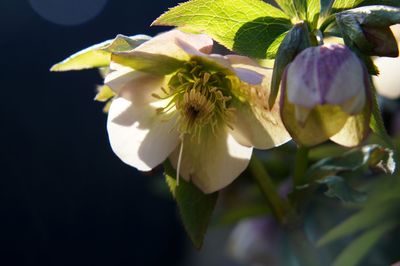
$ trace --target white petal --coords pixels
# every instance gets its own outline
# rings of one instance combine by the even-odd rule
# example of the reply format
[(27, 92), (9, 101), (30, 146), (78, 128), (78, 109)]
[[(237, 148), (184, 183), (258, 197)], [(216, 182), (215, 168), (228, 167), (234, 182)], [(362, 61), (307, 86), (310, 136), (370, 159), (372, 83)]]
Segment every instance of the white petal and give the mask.
[(233, 126), (232, 134), (239, 143), (246, 146), (252, 146), (258, 149), (267, 149), (279, 146), (285, 143), (291, 139), (290, 135), (286, 130), (280, 117), (279, 108), (279, 104), (275, 104), (273, 109), (270, 111), (267, 109), (260, 106), (250, 106), (247, 104), (242, 104), (235, 108), (235, 120), (232, 126)]
[[(202, 138), (200, 143), (195, 140), (191, 140), (189, 136), (185, 137), (180, 172), (182, 177), (191, 181), (205, 193), (211, 193), (219, 190), (227, 186), (243, 172), (248, 165), (252, 152), (252, 148), (241, 145), (235, 141), (235, 139), (223, 129), (214, 136), (209, 136), (209, 138)], [(179, 154), (179, 146), (170, 157), (171, 162), (176, 169)]]
[(148, 171), (163, 162), (176, 147), (179, 142), (179, 134), (175, 128), (175, 120), (171, 119), (167, 121), (162, 121), (161, 117), (156, 114), (156, 109), (149, 105), (144, 105), (136, 106), (129, 101), (123, 98), (117, 98), (112, 103), (109, 112), (107, 126), (110, 143), (113, 150), (120, 159), (127, 164), (132, 166), (142, 171)]
[(150, 53), (160, 54), (173, 57), (177, 56), (182, 55), (180, 47), (176, 45), (176, 40), (181, 40), (188, 43), (198, 51), (205, 53), (210, 53), (212, 49), (213, 43), (212, 39), (208, 36), (204, 34), (195, 34), (185, 33), (178, 30), (172, 30), (156, 36), (150, 40), (139, 46), (134, 51), (140, 51)]
[(148, 74), (143, 72), (135, 71), (129, 68), (124, 67), (120, 68), (118, 66), (118, 70), (112, 72), (107, 75), (104, 82), (109, 87), (120, 96), (132, 102), (136, 105), (141, 104), (146, 104), (155, 100), (151, 93), (157, 93), (163, 95), (161, 88), (164, 84), (165, 80), (164, 76)]
[(380, 73), (379, 76), (373, 76), (373, 80), (377, 90), (379, 94), (387, 98), (391, 99), (395, 99), (400, 97), (400, 86), (399, 77), (400, 61), (400, 57), (394, 58), (383, 57), (379, 57), (374, 60), (374, 62), (379, 69)]

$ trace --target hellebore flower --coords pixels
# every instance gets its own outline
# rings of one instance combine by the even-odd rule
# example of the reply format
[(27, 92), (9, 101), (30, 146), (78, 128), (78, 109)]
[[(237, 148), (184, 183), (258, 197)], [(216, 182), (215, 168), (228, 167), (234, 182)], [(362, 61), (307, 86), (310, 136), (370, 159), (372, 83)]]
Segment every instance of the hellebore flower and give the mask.
[(168, 158), (184, 179), (191, 181), (205, 193), (214, 192), (230, 184), (247, 166), (254, 147), (263, 149), (271, 148), (287, 142), (290, 138), (282, 123), (279, 113), (279, 106), (269, 111), (266, 105), (269, 92), (264, 83), (271, 79), (271, 71), (260, 67), (249, 58), (234, 55), (226, 56), (210, 54), (213, 42), (208, 36), (182, 33), (176, 29), (157, 36), (131, 51), (112, 54), (111, 71), (105, 78), (105, 82), (117, 95), (110, 107), (107, 127), (112, 148), (122, 161), (142, 171), (149, 171)]
[(369, 95), (370, 85), (369, 79), (366, 69), (356, 55), (349, 50), (346, 46), (337, 44), (330, 44), (321, 46), (308, 48), (302, 51), (286, 69), (282, 81), (281, 108), (282, 119), (288, 131), (297, 143), (307, 146), (319, 144), (329, 139), (344, 146), (356, 146), (364, 139), (368, 132), (369, 127), (370, 107)]

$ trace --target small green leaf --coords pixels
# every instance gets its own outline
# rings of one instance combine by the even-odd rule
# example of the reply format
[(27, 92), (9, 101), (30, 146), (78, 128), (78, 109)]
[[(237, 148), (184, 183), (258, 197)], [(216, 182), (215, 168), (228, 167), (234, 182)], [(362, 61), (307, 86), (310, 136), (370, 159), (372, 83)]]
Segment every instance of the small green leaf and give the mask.
[(350, 243), (339, 255), (334, 262), (332, 266), (358, 265), (371, 249), (383, 236), (385, 234), (398, 224), (398, 223), (394, 220), (390, 221), (385, 221), (382, 223), (367, 231), (357, 238)]
[(183, 66), (184, 62), (174, 58), (165, 55), (159, 54), (155, 54), (138, 51), (133, 51), (129, 52), (113, 53), (112, 56), (112, 61), (122, 65), (130, 67), (138, 71), (147, 72), (153, 74), (162, 75), (166, 75), (174, 72)]
[(281, 79), (284, 71), (286, 67), (296, 56), (299, 53), (304, 49), (311, 46), (308, 35), (309, 33), (307, 27), (304, 23), (298, 23), (287, 33), (282, 34), (279, 38), (285, 38), (279, 43), (273, 45), (280, 45), (276, 53), (276, 57), (274, 65), (273, 74), (271, 84), (271, 92), (268, 101), (268, 105), (271, 110), (278, 95)]
[(340, 10), (353, 8), (361, 4), (364, 0), (335, 0), (332, 6), (332, 9), (336, 10)]
[(183, 224), (195, 247), (199, 249), (202, 247), (203, 242), (208, 226), (214, 208), (218, 197), (218, 193), (209, 194), (205, 194), (191, 183), (187, 182), (182, 178), (180, 178), (178, 186), (176, 179), (176, 172), (172, 167), (168, 160), (164, 162), (165, 177), (168, 185), (177, 202), (180, 212)]
[(109, 86), (103, 85), (104, 86), (99, 86), (97, 89), (98, 93), (96, 94), (95, 99), (96, 101), (105, 102), (109, 100), (115, 96), (116, 95), (114, 91), (112, 91), (112, 90)]
[(294, 5), (293, 0), (275, 0), (275, 1), (278, 5), (285, 13), (286, 14), (290, 17), (298, 17), (297, 11), (295, 6)]
[(122, 35), (118, 35), (115, 39), (106, 41), (92, 46), (74, 54), (69, 57), (61, 62), (56, 64), (51, 67), (51, 71), (62, 71), (77, 70), (95, 68), (105, 67), (109, 66), (110, 62), (111, 52), (118, 51), (127, 51), (132, 49), (138, 46), (144, 42), (150, 39), (150, 37), (143, 35), (138, 35), (131, 37), (127, 37)]
[(342, 177), (338, 176), (329, 176), (324, 178), (317, 181), (317, 182), (321, 184), (325, 184), (328, 188), (328, 190), (324, 193), (329, 197), (336, 197), (340, 199), (341, 201), (346, 202), (351, 202), (360, 203), (365, 201), (366, 199), (366, 193), (361, 192), (357, 191), (350, 187), (347, 183)]
[(317, 24), (321, 8), (321, 5), (320, 0), (294, 0), (294, 4), (298, 13), (300, 18), (307, 21), (312, 28), (313, 29), (315, 29), (316, 24)]
[[(177, 26), (191, 31), (200, 32), (204, 32), (223, 45), (232, 50), (240, 54), (262, 59), (267, 58), (267, 51), (276, 38), (291, 28), (290, 18), (285, 13), (269, 4), (259, 0), (191, 0), (171, 9), (156, 20), (152, 25), (162, 25)], [(274, 55), (269, 53), (270, 58)]]

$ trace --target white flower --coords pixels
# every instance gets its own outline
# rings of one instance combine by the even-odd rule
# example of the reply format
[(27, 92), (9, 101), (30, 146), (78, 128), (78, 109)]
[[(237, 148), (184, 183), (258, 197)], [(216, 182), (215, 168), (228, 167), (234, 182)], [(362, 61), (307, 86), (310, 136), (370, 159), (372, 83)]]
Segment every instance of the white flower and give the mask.
[(156, 37), (129, 52), (112, 55), (111, 73), (106, 76), (104, 83), (115, 91), (118, 96), (112, 103), (109, 112), (107, 127), (112, 148), (122, 161), (142, 171), (149, 171), (168, 158), (184, 179), (191, 181), (205, 193), (211, 193), (228, 185), (247, 167), (253, 148), (267, 149), (286, 143), (290, 138), (280, 119), (278, 105), (270, 112), (266, 106), (269, 92), (265, 83), (270, 81), (271, 70), (263, 69), (250, 59), (242, 56), (223, 56), (210, 54), (212, 47), (212, 41), (208, 36), (183, 33), (177, 30), (173, 30)]

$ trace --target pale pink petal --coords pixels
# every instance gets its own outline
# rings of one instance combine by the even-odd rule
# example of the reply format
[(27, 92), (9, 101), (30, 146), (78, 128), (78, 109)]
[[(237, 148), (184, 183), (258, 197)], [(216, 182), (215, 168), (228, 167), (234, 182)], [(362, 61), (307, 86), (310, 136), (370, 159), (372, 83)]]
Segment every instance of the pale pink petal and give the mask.
[(116, 155), (125, 163), (134, 167), (141, 171), (148, 171), (163, 162), (179, 143), (179, 134), (175, 128), (175, 119), (164, 120), (163, 116), (157, 115), (155, 107), (148, 105), (143, 105), (136, 106), (131, 102), (123, 98), (117, 98), (112, 102), (108, 116), (107, 127), (111, 146)]
[[(205, 193), (211, 193), (219, 190), (225, 187), (235, 180), (247, 167), (252, 153), (252, 148), (241, 145), (229, 134), (223, 129), (213, 136), (209, 136), (200, 140), (200, 144), (197, 140), (191, 140), (189, 136), (185, 137), (180, 171), (182, 177), (187, 180), (192, 182)], [(171, 162), (176, 169), (177, 163), (179, 156), (179, 146), (170, 157)]]

